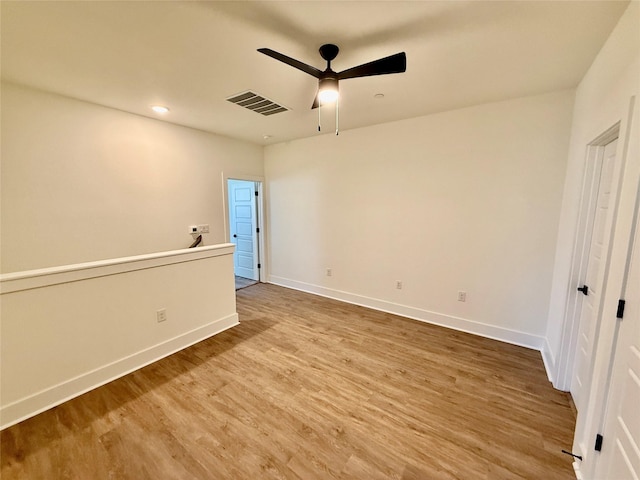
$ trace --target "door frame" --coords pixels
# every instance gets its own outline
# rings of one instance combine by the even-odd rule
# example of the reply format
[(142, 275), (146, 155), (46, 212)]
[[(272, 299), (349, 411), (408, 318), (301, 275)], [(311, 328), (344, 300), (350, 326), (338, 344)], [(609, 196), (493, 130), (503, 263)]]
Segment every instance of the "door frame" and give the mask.
[(239, 173), (223, 171), (221, 175), (223, 199), (224, 237), (227, 241), (231, 242), (230, 232), (229, 203), (228, 180), (235, 180), (255, 182), (257, 185), (258, 196), (257, 197), (257, 207), (256, 211), (257, 217), (256, 222), (259, 230), (258, 235), (258, 249), (257, 256), (260, 267), (258, 270), (259, 282), (264, 284), (267, 280), (266, 239), (265, 204), (264, 200), (265, 186), (265, 181), (264, 177)]
[[(555, 388), (565, 391), (570, 390), (574, 369), (574, 363), (582, 308), (582, 302), (577, 291), (577, 285), (585, 277), (588, 264), (595, 209), (601, 169), (596, 167), (597, 160), (602, 155), (606, 145), (620, 136), (620, 122), (617, 122), (587, 145), (579, 208), (578, 221), (576, 225), (570, 272), (567, 288), (563, 327), (555, 379)], [(615, 217), (617, 213), (617, 205), (622, 170), (621, 166), (624, 159), (620, 157), (612, 181), (613, 185), (617, 182), (614, 195), (612, 213), (607, 222), (607, 232), (609, 236), (607, 257), (602, 267), (605, 274), (610, 260), (611, 237), (615, 224)], [(606, 292), (601, 292), (602, 297)]]

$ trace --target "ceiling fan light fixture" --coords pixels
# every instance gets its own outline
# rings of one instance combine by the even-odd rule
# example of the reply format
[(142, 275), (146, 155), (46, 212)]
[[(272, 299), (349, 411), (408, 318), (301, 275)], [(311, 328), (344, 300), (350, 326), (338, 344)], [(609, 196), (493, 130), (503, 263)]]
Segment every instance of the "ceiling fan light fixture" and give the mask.
[(324, 104), (329, 103), (333, 103), (339, 98), (338, 82), (337, 78), (328, 77), (319, 80), (319, 85), (318, 98), (320, 102)]
[(338, 98), (339, 94), (337, 90), (327, 89), (326, 90), (320, 91), (319, 94), (319, 100), (324, 104), (331, 103), (335, 102)]

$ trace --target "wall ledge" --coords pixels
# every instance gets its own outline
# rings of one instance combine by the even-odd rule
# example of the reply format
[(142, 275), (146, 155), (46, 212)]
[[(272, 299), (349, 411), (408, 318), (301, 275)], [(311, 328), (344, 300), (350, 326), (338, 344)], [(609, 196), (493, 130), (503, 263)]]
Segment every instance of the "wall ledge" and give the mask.
[(4, 274), (0, 275), (0, 294), (3, 294), (60, 284), (140, 270), (178, 263), (186, 262), (233, 253), (234, 245), (230, 243), (184, 249), (97, 261)]

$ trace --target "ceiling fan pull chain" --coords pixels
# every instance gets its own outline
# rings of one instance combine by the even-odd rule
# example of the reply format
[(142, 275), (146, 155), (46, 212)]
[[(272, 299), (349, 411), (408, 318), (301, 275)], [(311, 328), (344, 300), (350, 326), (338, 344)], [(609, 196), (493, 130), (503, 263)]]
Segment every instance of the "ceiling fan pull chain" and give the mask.
[(318, 132), (322, 131), (321, 130), (321, 117), (320, 112), (321, 108), (321, 104), (318, 100)]
[(339, 99), (340, 98), (336, 99), (335, 107), (336, 113), (336, 137), (339, 133)]

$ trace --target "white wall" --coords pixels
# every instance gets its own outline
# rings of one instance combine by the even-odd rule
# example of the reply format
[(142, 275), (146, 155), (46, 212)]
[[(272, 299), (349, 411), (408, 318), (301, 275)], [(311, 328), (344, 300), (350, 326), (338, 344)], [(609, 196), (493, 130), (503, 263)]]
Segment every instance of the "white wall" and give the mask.
[[(576, 93), (571, 139), (560, 221), (547, 329), (548, 351), (552, 371), (556, 371), (561, 353), (562, 334), (567, 296), (576, 294), (573, 287), (579, 284), (580, 278), (570, 278), (571, 261), (578, 217), (582, 181), (585, 165), (587, 145), (617, 122), (621, 122), (621, 134), (618, 155), (622, 155), (627, 139), (629, 108), (631, 97), (639, 94), (639, 57), (640, 43), (638, 2), (631, 3), (578, 87)], [(633, 202), (627, 193), (621, 192), (620, 202), (624, 212), (626, 202)], [(630, 158), (625, 176), (631, 175), (633, 164), (638, 158)], [(563, 384), (561, 378), (555, 378), (562, 383), (555, 385), (567, 390), (569, 385)], [(638, 135), (637, 127), (631, 133)]]
[(193, 241), (186, 228), (192, 224), (210, 224), (211, 234), (204, 234), (204, 243), (209, 245), (225, 242), (222, 171), (263, 176), (262, 147), (136, 115), (14, 85), (2, 83), (1, 151), (1, 218), (2, 272), (10, 272), (184, 248)]
[[(545, 332), (558, 222), (566, 162), (574, 91), (564, 91), (544, 95), (517, 99), (386, 124), (274, 145), (265, 148), (265, 173), (268, 188), (269, 272), (271, 282), (318, 293), (540, 349)], [(467, 291), (467, 302), (457, 302), (457, 291)], [(402, 290), (396, 289), (396, 279), (403, 282)], [(327, 268), (332, 268), (332, 277), (324, 275)]]

